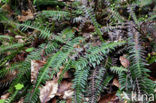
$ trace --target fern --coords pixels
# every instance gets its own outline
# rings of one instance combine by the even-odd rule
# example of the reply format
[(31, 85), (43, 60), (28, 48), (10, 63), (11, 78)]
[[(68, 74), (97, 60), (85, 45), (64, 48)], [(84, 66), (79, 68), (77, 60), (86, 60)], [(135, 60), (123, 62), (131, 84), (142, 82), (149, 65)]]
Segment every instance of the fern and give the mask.
[[(68, 57), (71, 52), (72, 52), (74, 48), (73, 49), (73, 44), (79, 43), (79, 38), (75, 38), (75, 39), (69, 42), (67, 46), (66, 44), (62, 49), (63, 50), (58, 51), (57, 53), (50, 57), (46, 64), (41, 70), (39, 73), (37, 80), (37, 82), (35, 86), (35, 88), (32, 94), (27, 96), (32, 96), (30, 97), (29, 98), (29, 102), (31, 101), (36, 102), (34, 101), (38, 99), (33, 98), (38, 96), (36, 96), (37, 94), (38, 88), (39, 86), (42, 82), (51, 78), (53, 78), (53, 75), (59, 71), (58, 69)], [(50, 74), (51, 76), (48, 75), (49, 71), (49, 69), (50, 67), (54, 69), (52, 73)], [(65, 53), (64, 50), (67, 50)]]
[(139, 26), (139, 22), (137, 18), (135, 13), (134, 12), (134, 7), (130, 6), (129, 6), (128, 10), (130, 11), (127, 11), (131, 13), (130, 14), (136, 24)]
[(95, 28), (95, 30), (97, 34), (100, 38), (101, 41), (105, 41), (104, 40), (102, 36), (103, 34), (100, 28), (100, 26), (98, 22), (97, 23), (94, 13), (93, 15), (93, 10), (90, 8), (83, 7), (82, 9), (84, 10), (86, 17), (90, 19)]
[[(140, 89), (138, 90), (136, 91), (139, 92), (139, 91), (145, 93), (152, 93), (153, 91), (153, 84), (152, 80), (148, 79), (148, 76), (149, 78), (148, 72), (150, 72), (149, 70), (145, 68), (146, 63), (144, 59), (143, 53), (143, 49), (139, 43), (139, 34), (138, 32), (134, 30), (132, 31), (135, 31), (134, 36), (131, 38), (133, 38), (130, 42), (129, 40), (130, 48), (130, 52), (131, 56), (130, 57), (132, 63), (129, 68), (131, 73), (132, 78), (136, 85), (135, 85), (137, 89)], [(149, 89), (146, 88), (148, 87)]]
[[(116, 48), (114, 47), (120, 46), (126, 43), (123, 41), (118, 41), (120, 42), (104, 43), (103, 43), (101, 47), (93, 47), (87, 51), (87, 54), (82, 58), (81, 58), (74, 63), (74, 67), (76, 68), (76, 72), (75, 76), (76, 74), (75, 78), (76, 78), (80, 77), (78, 76), (81, 75), (81, 77), (83, 77), (81, 73), (83, 72), (83, 69), (84, 71), (86, 67), (87, 69), (87, 65), (89, 65), (95, 67), (95, 66), (100, 64), (101, 60), (105, 59), (104, 58), (103, 56), (105, 56), (111, 51), (114, 49)], [(75, 86), (74, 87), (76, 90), (75, 89), (76, 93), (75, 92), (76, 96), (76, 100), (78, 103), (81, 102), (82, 102), (82, 92), (86, 90), (84, 88), (85, 84), (82, 82), (78, 84), (81, 86), (82, 84), (83, 88), (82, 86), (81, 91), (79, 89), (80, 87), (79, 88)], [(74, 82), (74, 85), (78, 85), (76, 83), (76, 79)], [(99, 92), (96, 93), (99, 93), (101, 91), (99, 87)], [(86, 76), (84, 73), (83, 75), (86, 77)], [(78, 94), (81, 96), (77, 96)], [(82, 78), (84, 79), (85, 79), (87, 78)], [(101, 70), (103, 70), (102, 68)], [(99, 78), (101, 78), (100, 76)], [(98, 82), (97, 83), (98, 85)]]
[(114, 19), (115, 20), (120, 23), (123, 23), (125, 20), (118, 12), (114, 7), (110, 9), (110, 12), (113, 14), (111, 15)]
[(62, 20), (63, 18), (67, 18), (66, 19), (70, 17), (68, 16), (72, 15), (68, 12), (64, 11), (51, 11), (47, 10), (49, 11), (43, 11), (41, 15), (43, 15), (47, 17), (53, 17), (54, 20)]
[(127, 72), (128, 70), (126, 68), (113, 66), (113, 67), (110, 68), (112, 72), (114, 72), (118, 74), (120, 74), (122, 72)]
[[(102, 91), (102, 90), (104, 86), (105, 85), (101, 84), (104, 80), (104, 77), (106, 73), (106, 69), (102, 67), (100, 67), (98, 72), (97, 73), (98, 74), (94, 73), (95, 72), (96, 72), (96, 68), (95, 71), (94, 70), (93, 75), (91, 78), (92, 79), (91, 82), (91, 87), (90, 91), (91, 89), (91, 94), (89, 95), (91, 95), (89, 99), (89, 103), (97, 103), (97, 99)], [(106, 84), (105, 86), (107, 86)]]
[(24, 31), (28, 29), (28, 28), (36, 30), (40, 32), (39, 38), (40, 37), (45, 39), (48, 38), (52, 38), (52, 34), (48, 28), (47, 27), (43, 27), (43, 26), (37, 23), (32, 23), (29, 21), (21, 24), (17, 23), (14, 23), (18, 26), (16, 27), (19, 28), (21, 27), (21, 30)]
[[(7, 16), (5, 11), (0, 8), (0, 23), (1, 21), (0, 27), (5, 30), (2, 33), (8, 34), (10, 36), (0, 35), (0, 81), (0, 88), (9, 87), (8, 92), (12, 95), (4, 102), (17, 102), (18, 98), (24, 97), (24, 102), (29, 103), (36, 103), (40, 102), (39, 99), (40, 88), (44, 85), (47, 80), (52, 80), (57, 75), (58, 83), (61, 83), (64, 73), (70, 70), (74, 72), (73, 87), (74, 92), (73, 99), (73, 103), (97, 103), (100, 96), (100, 94), (106, 93), (109, 88), (109, 83), (113, 80), (113, 75), (118, 76), (120, 85), (118, 89), (121, 93), (125, 93), (128, 97), (131, 92), (144, 93), (154, 93), (155, 83), (149, 79), (149, 71), (146, 67), (147, 64), (145, 60), (144, 51), (142, 44), (140, 35), (141, 31), (140, 22), (144, 21), (150, 21), (155, 19), (154, 11), (153, 7), (148, 7), (150, 12), (145, 15), (150, 16), (145, 18), (144, 13), (144, 7), (150, 5), (152, 2), (155, 3), (155, 1), (137, 0), (119, 1), (121, 0), (111, 0), (86, 2), (88, 6), (81, 5), (81, 3), (76, 1), (67, 3), (54, 0), (47, 0), (46, 2), (42, 0), (34, 0), (34, 4), (38, 6), (36, 9), (41, 9), (40, 6), (48, 6), (57, 7), (52, 10), (44, 10), (37, 14), (37, 18), (34, 18), (35, 22), (27, 21), (23, 23), (17, 23), (13, 21), (17, 13), (11, 14)], [(31, 60), (44, 60), (46, 61), (45, 65), (41, 67), (38, 73), (37, 78), (35, 83), (31, 83), (30, 79), (31, 75)], [(110, 31), (118, 35), (116, 32), (120, 31), (124, 34), (122, 39), (129, 38), (128, 42), (119, 40), (110, 42), (108, 36)], [(130, 64), (129, 67), (125, 68), (118, 64), (118, 57), (124, 53), (130, 57), (128, 59)], [(25, 36), (25, 43), (21, 44), (15, 42), (19, 39), (13, 38), (19, 33)], [(19, 92), (13, 87), (20, 82), (25, 85), (25, 89)], [(18, 61), (14, 60), (21, 52), (26, 54), (26, 57), (24, 61)], [(89, 21), (89, 25), (94, 25), (94, 32), (90, 32), (83, 31), (88, 24)], [(86, 37), (85, 33), (92, 34), (97, 34), (97, 36)], [(139, 11), (139, 15), (134, 13), (141, 9), (143, 13)], [(96, 46), (91, 46), (93, 45), (100, 42), (100, 45)], [(27, 35), (28, 32), (33, 34), (31, 36)], [(90, 79), (90, 74), (93, 70), (93, 74)], [(56, 102), (65, 102), (63, 99)], [(64, 67), (63, 70), (60, 71), (60, 67)], [(33, 48), (33, 50), (28, 51), (29, 48)], [(85, 100), (88, 96), (89, 101)], [(95, 2), (96, 6), (91, 4)], [(126, 10), (129, 10), (125, 13), (122, 13)], [(151, 44), (148, 49), (152, 48)], [(79, 37), (81, 35), (86, 38)], [(125, 18), (129, 15), (128, 19)], [(15, 72), (15, 75), (11, 75)], [(24, 17), (26, 16), (22, 13)], [(113, 56), (109, 55), (113, 54)], [(61, 72), (61, 74), (57, 74)]]
[(25, 46), (23, 45), (25, 44), (21, 44), (17, 43), (18, 44), (12, 44), (7, 46), (3, 46), (3, 44), (0, 48), (0, 53), (2, 53), (8, 50), (15, 49)]
[(74, 98), (74, 102), (81, 103), (82, 103), (82, 102), (84, 98), (83, 99), (83, 94), (85, 91), (85, 87), (87, 83), (88, 72), (90, 72), (88, 70), (90, 69), (88, 68), (81, 70), (76, 70), (75, 75), (75, 79), (73, 81), (74, 83), (73, 88), (75, 89)]

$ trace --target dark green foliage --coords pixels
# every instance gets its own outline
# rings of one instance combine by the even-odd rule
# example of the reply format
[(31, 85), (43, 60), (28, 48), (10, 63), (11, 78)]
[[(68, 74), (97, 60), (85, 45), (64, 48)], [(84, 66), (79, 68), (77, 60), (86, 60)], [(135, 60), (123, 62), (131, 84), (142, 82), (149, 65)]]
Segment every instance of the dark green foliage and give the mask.
[(74, 102), (81, 103), (84, 98), (82, 97), (84, 97), (83, 94), (85, 91), (86, 86), (87, 82), (88, 73), (89, 69), (88, 71), (89, 68), (87, 68), (83, 70), (77, 70), (75, 73), (75, 79), (73, 80), (74, 82), (73, 88), (75, 89), (74, 98)]
[[(46, 1), (40, 0), (34, 0), (34, 5), (39, 6), (53, 5), (56, 9), (48, 10), (44, 10), (39, 13), (37, 12), (36, 18), (31, 21), (27, 21), (22, 23), (17, 21), (15, 18), (7, 17), (5, 11), (0, 9), (0, 21), (3, 25), (4, 29), (8, 29), (8, 35), (0, 35), (0, 88), (9, 87), (8, 92), (12, 95), (5, 102), (17, 102), (22, 96), (25, 103), (38, 103), (40, 102), (39, 98), (40, 92), (39, 88), (43, 86), (49, 80), (53, 80), (60, 71), (62, 71), (57, 79), (59, 84), (60, 84), (66, 71), (70, 71), (72, 75), (73, 88), (74, 92), (72, 101), (75, 103), (97, 103), (99, 97), (109, 93), (108, 91), (112, 85), (112, 79), (117, 77), (120, 85), (117, 94), (120, 98), (122, 93), (126, 93), (129, 98), (132, 91), (141, 94), (145, 93), (146, 94), (154, 93), (155, 83), (150, 78), (149, 74), (150, 70), (146, 68), (147, 64), (143, 46), (143, 40), (147, 37), (142, 37), (141, 24), (145, 21), (155, 20), (155, 15), (147, 14), (150, 18), (146, 19), (140, 14), (136, 15), (137, 7), (142, 10), (144, 6), (150, 5), (154, 1), (150, 0), (148, 2), (144, 0), (140, 2), (140, 0), (133, 1), (133, 0), (124, 1), (116, 0), (94, 1), (95, 3), (104, 2), (104, 4), (99, 4), (102, 10), (97, 6), (93, 6), (90, 1), (88, 5), (83, 5), (79, 2), (66, 3), (55, 0), (50, 0)], [(35, 83), (31, 83), (31, 61), (33, 60), (44, 61), (45, 63), (39, 70)], [(126, 69), (122, 66), (118, 59), (123, 54), (127, 55), (130, 65)], [(24, 85), (24, 89), (16, 91), (15, 86), (19, 83)], [(23, 36), (21, 44), (15, 36)], [(98, 18), (103, 18), (101, 19), (106, 22), (102, 24)], [(120, 9), (125, 12), (125, 14), (120, 12)], [(20, 55), (23, 59), (17, 59)], [(59, 103), (63, 103), (66, 101), (58, 101)], [(63, 70), (59, 69), (63, 66)], [(89, 98), (88, 102), (86, 98)], [(11, 74), (15, 73), (15, 75)]]

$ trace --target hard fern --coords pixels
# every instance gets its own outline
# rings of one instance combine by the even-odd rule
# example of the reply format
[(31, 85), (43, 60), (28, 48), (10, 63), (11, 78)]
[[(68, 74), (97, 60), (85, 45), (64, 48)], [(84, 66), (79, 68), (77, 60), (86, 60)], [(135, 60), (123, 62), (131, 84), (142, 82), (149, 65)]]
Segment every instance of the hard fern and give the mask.
[[(42, 67), (40, 72), (39, 70), (39, 76), (38, 74), (37, 82), (34, 89), (32, 94), (30, 95), (29, 93), (28, 96), (29, 100), (25, 100), (28, 102), (36, 102), (38, 95), (37, 91), (38, 92), (39, 91), (38, 88), (42, 82), (43, 83), (45, 82), (43, 81), (53, 78), (53, 75), (57, 73), (59, 70), (59, 68), (69, 56), (69, 54), (73, 51), (74, 47), (73, 46), (74, 44), (78, 44), (80, 39), (82, 38), (76, 38), (74, 39), (68, 43), (68, 45), (63, 46), (63, 48), (52, 56), (50, 57), (49, 58), (49, 59), (43, 68)], [(49, 69), (50, 67), (54, 69), (53, 70), (51, 74), (50, 72), (50, 77), (48, 73), (49, 73)]]
[[(132, 63), (129, 68), (131, 73), (132, 79), (135, 81), (136, 87), (140, 88), (140, 90), (136, 90), (144, 93), (152, 93), (153, 91), (153, 84), (152, 80), (148, 79), (149, 75), (148, 76), (148, 72), (150, 72), (149, 70), (145, 68), (146, 63), (144, 58), (143, 49), (139, 42), (140, 41), (139, 38), (140, 37), (138, 32), (133, 28), (132, 29), (132, 34), (133, 32), (132, 39), (130, 42), (129, 40), (130, 56), (131, 54), (130, 58)], [(147, 88), (148, 86), (148, 90)], [(141, 87), (138, 87), (139, 86)]]
[(59, 20), (57, 21), (64, 19), (69, 19), (69, 18), (71, 14), (69, 12), (65, 11), (51, 11), (53, 10), (49, 11), (50, 10), (46, 11), (43, 11), (41, 15), (43, 15), (47, 17), (51, 17), (55, 20)]
[(16, 44), (12, 44), (7, 46), (2, 45), (0, 48), (0, 53), (2, 53), (8, 50), (8, 51), (13, 49), (17, 49), (24, 46), (26, 44), (18, 43), (14, 43)]
[[(96, 65), (99, 65), (102, 59), (103, 61), (104, 57), (105, 56), (110, 52), (116, 48), (118, 46), (124, 45), (126, 43), (123, 41), (119, 41), (119, 42), (103, 43), (100, 47), (96, 46), (98, 47), (93, 47), (87, 51), (87, 54), (83, 57), (82, 57), (76, 61), (75, 61), (73, 65), (75, 66), (73, 66), (76, 70), (75, 77), (78, 78), (81, 74), (81, 77), (87, 77), (87, 75), (82, 73), (86, 71), (83, 71), (87, 69), (84, 69), (88, 67), (86, 66), (96, 67)], [(81, 79), (85, 79), (83, 80), (82, 81), (84, 82), (81, 82), (81, 80), (78, 81), (81, 83), (77, 83), (75, 78), (74, 83), (74, 85), (77, 85), (75, 86), (74, 87), (76, 93), (75, 93), (76, 95), (76, 100), (78, 103), (81, 103), (83, 98), (81, 97), (83, 92), (84, 90), (85, 92), (85, 85), (87, 84), (83, 81), (86, 80), (88, 78), (81, 78)], [(98, 85), (101, 80), (100, 79), (102, 79), (101, 76), (100, 78), (98, 82), (97, 80), (97, 83)], [(100, 93), (101, 89), (99, 87), (99, 91), (98, 89), (97, 94)], [(80, 92), (80, 87), (81, 87), (81, 91)], [(101, 69), (102, 71), (101, 72), (104, 70), (102, 69)], [(77, 96), (77, 95), (81, 95), (79, 96)], [(100, 73), (99, 76), (101, 75)], [(77, 88), (78, 86), (79, 88)]]
[(74, 83), (73, 88), (75, 89), (74, 98), (74, 102), (77, 103), (82, 103), (84, 100), (83, 96), (84, 97), (83, 93), (85, 92), (85, 87), (87, 83), (87, 79), (89, 70), (89, 68), (85, 68), (87, 69), (80, 70), (76, 70), (75, 75), (75, 79), (73, 81)]
[(123, 67), (118, 67), (114, 66), (110, 68), (112, 72), (114, 72), (118, 74), (120, 74), (122, 72), (127, 72), (128, 70), (127, 69)]
[(30, 74), (31, 60), (40, 60), (41, 58), (41, 53), (44, 48), (45, 45), (44, 44), (42, 45), (37, 49), (29, 54), (25, 60), (25, 61), (22, 62), (18, 64), (14, 64), (18, 66), (13, 67), (10, 67), (7, 71), (5, 68), (5, 72), (12, 71), (13, 70), (17, 70), (18, 72), (16, 76), (16, 80), (15, 78), (11, 84), (10, 88), (8, 89), (11, 91), (15, 90), (14, 89), (13, 87), (18, 83), (23, 83), (24, 85), (23, 81), (24, 82), (23, 80), (25, 79), (29, 79), (24, 77), (26, 76), (25, 75), (27, 75), (28, 78), (29, 76)]
[(99, 36), (100, 40), (104, 42), (104, 40), (102, 36), (103, 34), (100, 28), (100, 24), (96, 21), (95, 14), (93, 12), (92, 8), (87, 8), (84, 6), (83, 5), (82, 10), (84, 10), (84, 11), (86, 18), (89, 18), (94, 26), (95, 27), (95, 31), (98, 36)]
[[(93, 73), (93, 76), (91, 76), (91, 87), (90, 92), (91, 92), (89, 100), (89, 103), (97, 103), (98, 100), (97, 99), (100, 95), (100, 94), (105, 86), (106, 86), (108, 85), (103, 85), (102, 82), (104, 82), (105, 79), (104, 78), (106, 74), (106, 69), (102, 67), (98, 67), (100, 68), (97, 67), (97, 68), (96, 67)], [(100, 69), (97, 71), (96, 70), (98, 69), (96, 68)]]
[(79, 59), (73, 64), (74, 68), (78, 69), (79, 70), (83, 69), (84, 68), (88, 65), (95, 67), (96, 65), (100, 64), (100, 61), (104, 59), (104, 55), (105, 56), (117, 47), (120, 46), (124, 45), (125, 43), (125, 41), (120, 41), (116, 42), (104, 43), (99, 47), (100, 46), (92, 47), (88, 50), (87, 51), (86, 55), (83, 56), (85, 57), (82, 57)]
[(47, 38), (51, 38), (52, 34), (50, 31), (50, 29), (49, 31), (47, 27), (42, 28), (44, 27), (43, 26), (39, 24), (35, 23), (31, 23), (30, 21), (26, 22), (21, 24), (17, 23), (16, 22), (17, 28), (20, 28), (21, 26), (21, 30), (24, 31), (28, 29), (28, 28), (36, 30), (40, 32), (40, 35), (38, 35), (42, 38), (46, 39)]

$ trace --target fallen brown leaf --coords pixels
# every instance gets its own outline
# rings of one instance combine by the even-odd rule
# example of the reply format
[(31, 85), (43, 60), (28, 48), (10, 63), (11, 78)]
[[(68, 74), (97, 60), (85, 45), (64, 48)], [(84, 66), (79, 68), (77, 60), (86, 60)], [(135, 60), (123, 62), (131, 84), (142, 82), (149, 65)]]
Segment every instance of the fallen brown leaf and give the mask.
[(57, 101), (56, 97), (52, 99), (51, 102), (52, 103), (57, 103)]
[(44, 61), (35, 60), (31, 60), (31, 82), (34, 83), (35, 83), (38, 75), (38, 73), (40, 69), (46, 62)]
[(129, 60), (123, 56), (120, 56), (119, 61), (120, 59), (120, 64), (121, 62), (122, 66), (126, 68), (129, 67)]
[(120, 86), (119, 82), (117, 78), (114, 78), (113, 81), (113, 85), (114, 85), (119, 88), (120, 88)]
[(68, 90), (64, 92), (63, 99), (72, 99), (72, 97), (74, 93), (74, 91), (72, 90)]
[(66, 91), (71, 90), (72, 82), (69, 82), (65, 80), (63, 80), (60, 84), (58, 88), (57, 95), (59, 96), (63, 96), (65, 92)]
[(58, 89), (58, 85), (57, 80), (53, 80), (51, 81), (47, 81), (45, 85), (46, 86), (41, 87), (40, 90), (40, 96), (39, 96), (41, 103), (45, 103), (51, 99), (55, 97), (56, 94)]
[(34, 16), (30, 9), (29, 9), (26, 11), (22, 10), (22, 16), (18, 15), (18, 17), (17, 15), (18, 21), (22, 21), (22, 22), (33, 19), (34, 17)]
[(0, 99), (8, 99), (8, 98), (10, 94), (11, 93), (7, 93), (3, 95), (2, 95)]
[(109, 94), (108, 94), (104, 96), (100, 99), (99, 103), (120, 103), (117, 96), (116, 97), (116, 92), (114, 92)]

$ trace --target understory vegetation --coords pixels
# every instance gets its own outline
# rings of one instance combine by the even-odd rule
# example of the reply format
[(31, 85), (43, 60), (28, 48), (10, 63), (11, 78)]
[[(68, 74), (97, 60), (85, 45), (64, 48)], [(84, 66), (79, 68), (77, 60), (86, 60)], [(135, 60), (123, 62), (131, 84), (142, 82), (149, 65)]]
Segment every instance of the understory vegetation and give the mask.
[(1, 0), (0, 3), (0, 103), (136, 103), (153, 103), (156, 99), (156, 0)]

